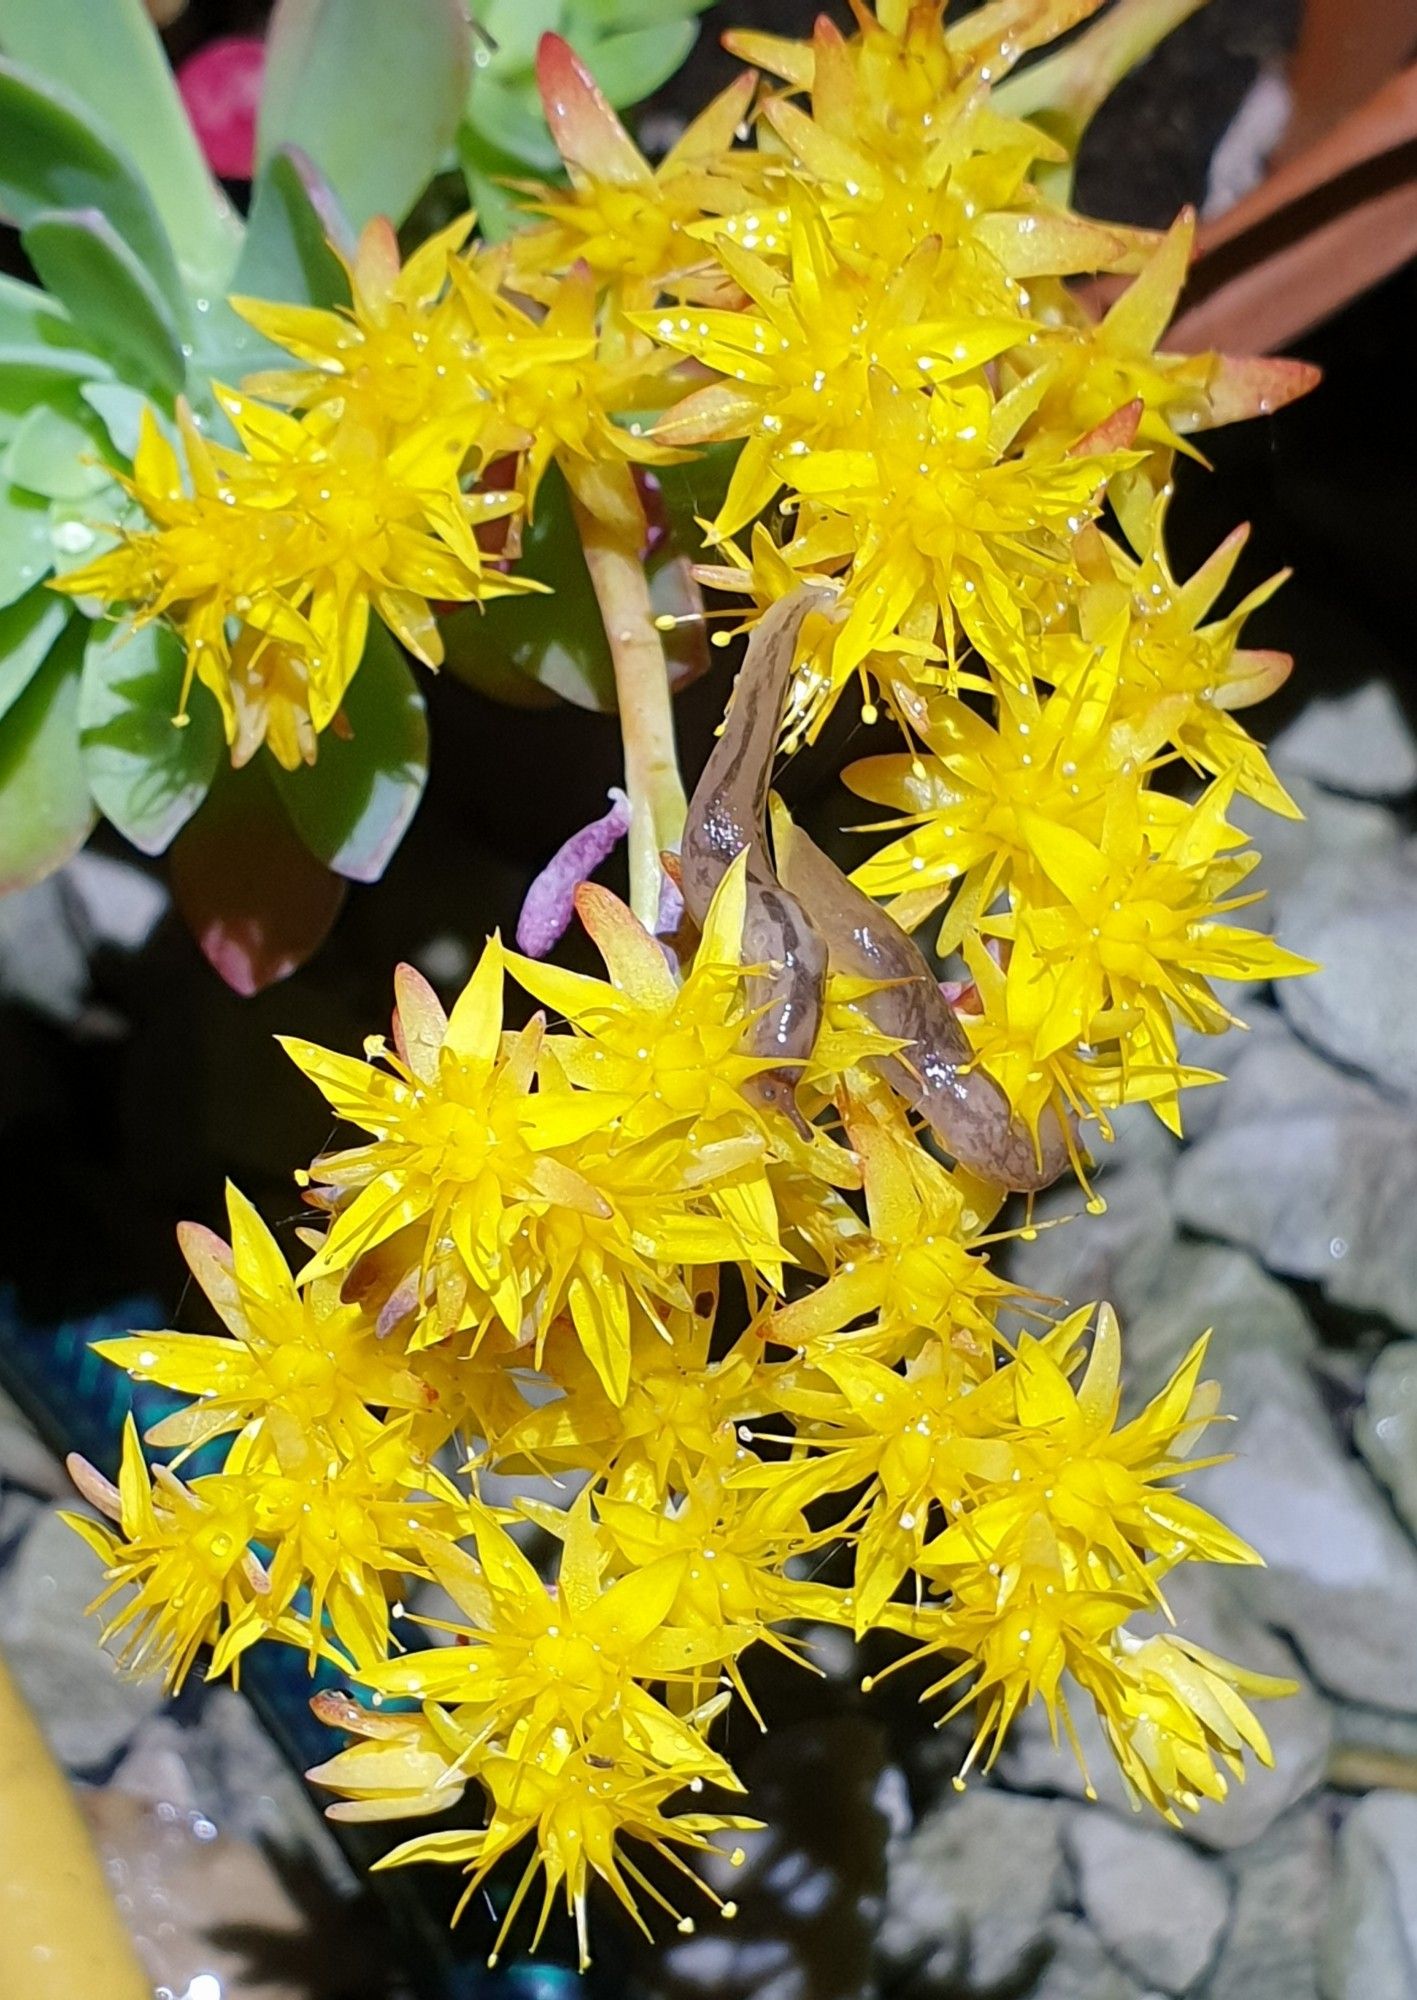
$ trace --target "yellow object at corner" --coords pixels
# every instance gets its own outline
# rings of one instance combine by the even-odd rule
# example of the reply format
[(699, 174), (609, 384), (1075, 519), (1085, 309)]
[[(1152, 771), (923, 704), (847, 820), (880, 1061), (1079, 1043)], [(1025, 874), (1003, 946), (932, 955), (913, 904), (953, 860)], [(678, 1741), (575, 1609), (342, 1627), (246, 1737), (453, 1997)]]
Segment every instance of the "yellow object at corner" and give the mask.
[(152, 2000), (152, 1984), (142, 1973), (116, 1911), (79, 1809), (11, 1675), (0, 1659), (0, 1992), (10, 2000)]

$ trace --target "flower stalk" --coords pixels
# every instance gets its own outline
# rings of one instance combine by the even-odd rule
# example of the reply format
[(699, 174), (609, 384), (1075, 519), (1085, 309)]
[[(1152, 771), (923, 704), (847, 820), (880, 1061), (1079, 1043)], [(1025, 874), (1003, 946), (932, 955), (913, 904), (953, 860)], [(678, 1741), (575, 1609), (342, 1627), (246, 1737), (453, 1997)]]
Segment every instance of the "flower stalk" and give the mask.
[(683, 831), (687, 802), (677, 755), (671, 694), (666, 657), (639, 548), (631, 545), (619, 524), (601, 519), (577, 498), (572, 501), (592, 584), (601, 611), (614, 669), (625, 764), (625, 787), (632, 808), (629, 835), (630, 907), (646, 928), (653, 930), (659, 913), (662, 875), (661, 853), (677, 849)]

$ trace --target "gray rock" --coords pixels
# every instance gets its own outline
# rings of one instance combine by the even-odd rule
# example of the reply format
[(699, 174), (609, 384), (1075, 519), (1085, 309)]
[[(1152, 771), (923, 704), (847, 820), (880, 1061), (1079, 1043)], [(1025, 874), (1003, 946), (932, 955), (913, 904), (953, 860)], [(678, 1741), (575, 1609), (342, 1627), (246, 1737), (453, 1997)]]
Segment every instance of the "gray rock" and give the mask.
[(1372, 1480), (1342, 1449), (1304, 1372), (1291, 1359), (1268, 1349), (1234, 1356), (1226, 1381), (1226, 1403), (1239, 1419), (1230, 1461), (1195, 1477), (1193, 1495), (1257, 1548), (1268, 1566), (1248, 1573), (1243, 1588), (1260, 1616), (1289, 1633), (1320, 1684), (1349, 1699), (1407, 1712), (1417, 1711), (1417, 1550), (1396, 1525)]
[(1010, 1278), (1033, 1291), (1077, 1305), (1094, 1300), (1109, 1300), (1125, 1315), (1132, 1302), (1151, 1292), (1176, 1233), (1169, 1197), (1170, 1173), (1149, 1162), (1130, 1170), (1103, 1173), (1098, 1179), (1098, 1192), (1108, 1205), (1102, 1215), (1087, 1214), (1082, 1193), (1072, 1182), (1050, 1191), (1036, 1209), (1037, 1236), (1012, 1242), (1007, 1262)]
[(1320, 1990), (1324, 2000), (1410, 2000), (1417, 1991), (1417, 1797), (1393, 1792), (1371, 1792), (1356, 1805), (1343, 1825), (1338, 1841), (1338, 1871), (1333, 1903), (1320, 1948)]
[(1417, 788), (1417, 750), (1401, 707), (1387, 682), (1376, 680), (1339, 699), (1315, 699), (1273, 743), (1270, 757), (1283, 777), (1298, 773), (1333, 791), (1369, 799), (1398, 798)]
[(71, 1494), (72, 1488), (58, 1460), (41, 1442), (24, 1416), (4, 1393), (0, 1391), (0, 1487), (13, 1486), (49, 1498), (61, 1498)]
[(1224, 1120), (1183, 1154), (1173, 1185), (1176, 1216), (1190, 1227), (1251, 1249), (1271, 1268), (1286, 1276), (1317, 1282), (1336, 1305), (1383, 1315), (1405, 1330), (1417, 1331), (1417, 1233), (1411, 1219), (1417, 1212), (1417, 1115), (1370, 1092), (1350, 1109), (1303, 1108), (1235, 1123)]
[(1253, 1845), (1238, 1854), (1232, 1920), (1206, 1991), (1206, 2000), (1318, 2000), (1316, 1950), (1330, 1895), (1333, 1840), (1325, 1809), (1310, 1805), (1284, 1817)]
[(886, 1906), (879, 1946), (893, 1986), (913, 1997), (941, 1993), (982, 1994), (1021, 1977), (1032, 1963), (1045, 1961), (1047, 1921), (1066, 1898), (1067, 1880), (1062, 1848), (1063, 1810), (1055, 1804), (979, 1788), (960, 1796), (949, 1795), (889, 1850)]
[(1134, 1304), (1123, 1327), (1124, 1385), (1128, 1407), (1133, 1409), (1157, 1392), (1202, 1332), (1211, 1331), (1205, 1372), (1224, 1383), (1232, 1357), (1250, 1348), (1264, 1345), (1301, 1359), (1312, 1350), (1317, 1336), (1293, 1292), (1268, 1274), (1249, 1253), (1223, 1244), (1187, 1241), (1175, 1243), (1162, 1261), (1152, 1294), (1140, 1305)]
[(1335, 796), (1307, 779), (1285, 772), (1285, 785), (1304, 816), (1301, 820), (1282, 819), (1248, 800), (1236, 799), (1230, 815), (1232, 822), (1252, 838), (1262, 859), (1246, 882), (1247, 890), (1260, 890), (1263, 900), (1245, 910), (1243, 921), (1254, 928), (1274, 931), (1282, 897), (1316, 863), (1327, 857), (1341, 857), (1360, 868), (1371, 858), (1392, 850), (1400, 842), (1401, 828), (1394, 814), (1374, 804)]
[(1182, 1995), (1210, 1966), (1230, 1912), (1229, 1891), (1222, 1871), (1164, 1826), (1121, 1818), (1099, 1809), (1075, 1812), (1067, 1822), (1067, 1843), (1077, 1874), (1082, 1910), (1107, 1948), (1136, 1977), (1171, 1994)]
[(1417, 855), (1410, 846), (1355, 866), (1337, 857), (1313, 866), (1282, 896), (1275, 928), (1288, 947), (1316, 961), (1319, 969), (1305, 978), (1280, 981), (1277, 991), (1283, 1012), (1305, 1038), (1341, 1064), (1360, 1069), (1410, 1099), (1417, 1099), (1417, 1040), (1412, 1001), (1417, 985)]
[(18, 1001), (55, 1021), (75, 1022), (83, 1012), (89, 989), (88, 955), (71, 925), (63, 882), (52, 876), (29, 889), (6, 895), (0, 902), (0, 995)]
[(260, 1724), (245, 1697), (225, 1685), (206, 1689), (196, 1723), (180, 1723), (168, 1714), (156, 1714), (139, 1729), (111, 1780), (112, 1786), (155, 1807), (171, 1805), (183, 1813), (200, 1813), (224, 1834), (277, 1853), (314, 1859), (331, 1886), (344, 1891), (353, 1883), (352, 1871), (320, 1810), (316, 1795), (297, 1776)]
[(51, 1509), (45, 1509), (28, 1532), (14, 1561), (0, 1579), (0, 1621), (7, 1659), (55, 1754), (70, 1767), (84, 1772), (105, 1764), (122, 1749), (140, 1725), (162, 1704), (161, 1688), (154, 1682), (125, 1680), (100, 1645), (98, 1620), (84, 1616), (86, 1607), (101, 1587), (101, 1571), (93, 1554)]
[(1400, 1341), (1389, 1345), (1377, 1359), (1367, 1381), (1364, 1407), (1357, 1420), (1356, 1437), (1367, 1463), (1391, 1493), (1395, 1506), (1413, 1535), (1417, 1537), (1417, 1341)]
[(1049, 1956), (1038, 1982), (1029, 1989), (1029, 2000), (1144, 2000), (1144, 1989), (1111, 1958), (1088, 1925), (1075, 1916), (1057, 1912), (1049, 1919), (1045, 1933)]

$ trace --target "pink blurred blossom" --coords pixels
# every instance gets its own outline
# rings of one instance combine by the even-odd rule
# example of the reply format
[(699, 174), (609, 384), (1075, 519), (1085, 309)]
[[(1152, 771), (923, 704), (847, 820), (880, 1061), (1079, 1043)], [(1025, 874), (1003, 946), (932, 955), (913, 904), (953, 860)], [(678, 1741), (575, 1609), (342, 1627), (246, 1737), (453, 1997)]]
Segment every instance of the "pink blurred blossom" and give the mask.
[(251, 179), (254, 168), (255, 132), (265, 61), (264, 42), (254, 37), (224, 37), (208, 43), (183, 63), (177, 73), (178, 87), (206, 159), (217, 177), (229, 180)]

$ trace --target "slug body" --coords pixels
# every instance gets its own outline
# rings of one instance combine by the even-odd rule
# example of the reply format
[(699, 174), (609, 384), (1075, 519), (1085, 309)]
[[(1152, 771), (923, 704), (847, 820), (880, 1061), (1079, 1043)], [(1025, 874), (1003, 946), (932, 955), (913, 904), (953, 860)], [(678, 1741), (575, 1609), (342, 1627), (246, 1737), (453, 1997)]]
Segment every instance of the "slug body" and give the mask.
[(893, 1088), (919, 1111), (948, 1153), (969, 1172), (1009, 1189), (1026, 1193), (1047, 1186), (1068, 1167), (1069, 1153), (1062, 1125), (1050, 1111), (1043, 1119), (1037, 1144), (1027, 1126), (1012, 1115), (1001, 1087), (972, 1063), (970, 1043), (918, 947), (882, 908), (855, 886), (807, 836), (788, 823), (777, 841), (778, 869), (825, 939), (832, 968), (853, 977), (894, 982), (859, 1003), (882, 1033), (911, 1044), (902, 1056), (881, 1060), (879, 1067)]
[(765, 820), (769, 783), (800, 627), (810, 610), (832, 602), (831, 594), (805, 588), (772, 608), (753, 633), (725, 723), (690, 802), (681, 856), (683, 894), (690, 916), (702, 926), (717, 883), (737, 856), (747, 849), (747, 901), (743, 946), (744, 962), (767, 968), (753, 980), (752, 1002), (760, 1011), (744, 1036), (749, 1052), (776, 1063), (753, 1080), (750, 1093), (764, 1106), (783, 1110), (801, 1127), (795, 1100), (796, 1078), (815, 1045), (822, 1018), (828, 955), (825, 941), (797, 897), (779, 882), (767, 850)]
[(681, 858), (683, 889), (688, 912), (702, 926), (714, 891), (728, 866), (746, 849), (748, 890), (744, 937), (744, 962), (767, 968), (755, 978), (754, 1004), (762, 1009), (744, 1037), (750, 1052), (781, 1061), (753, 1080), (756, 1101), (783, 1110), (802, 1127), (794, 1096), (797, 1073), (812, 1051), (821, 1025), (827, 969), (885, 984), (860, 1004), (882, 1033), (908, 1044), (908, 1051), (879, 1065), (892, 1087), (918, 1110), (948, 1153), (970, 1172), (1008, 1189), (1034, 1192), (1062, 1174), (1070, 1159), (1063, 1127), (1051, 1113), (1043, 1120), (1038, 1140), (1011, 1112), (1001, 1088), (973, 1064), (970, 1044), (921, 952), (908, 935), (784, 816), (774, 862), (767, 845), (766, 816), (771, 772), (801, 624), (810, 611), (833, 604), (831, 593), (806, 587), (774, 606), (753, 633), (724, 726), (690, 803)]

